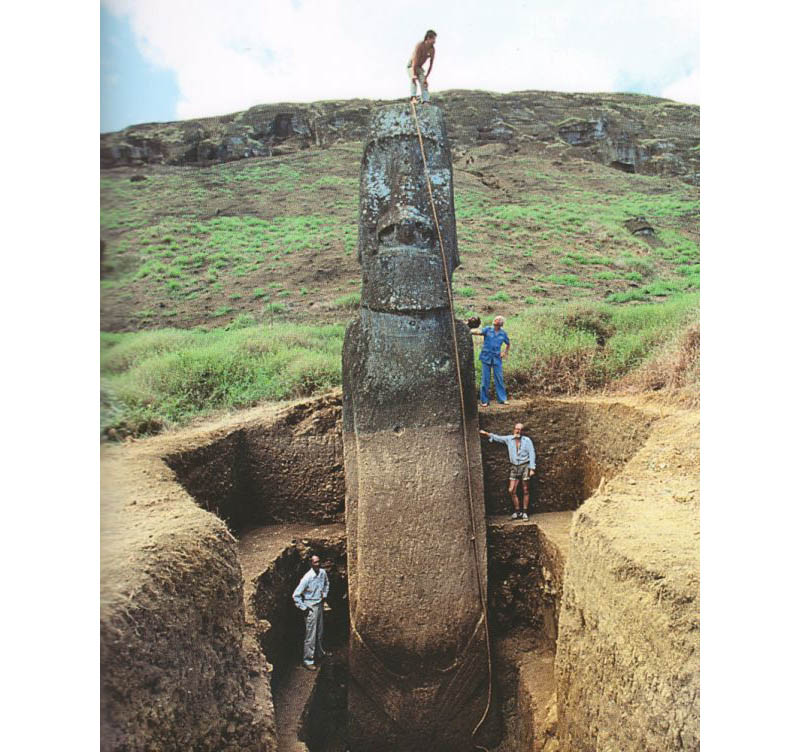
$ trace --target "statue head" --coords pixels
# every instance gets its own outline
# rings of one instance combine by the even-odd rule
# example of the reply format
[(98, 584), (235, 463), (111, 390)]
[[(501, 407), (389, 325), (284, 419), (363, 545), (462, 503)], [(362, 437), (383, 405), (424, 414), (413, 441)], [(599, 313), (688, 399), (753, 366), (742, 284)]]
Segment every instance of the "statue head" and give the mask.
[[(405, 104), (384, 107), (374, 113), (362, 161), (360, 199), (359, 238), (359, 258), (363, 272), (362, 304), (373, 310), (404, 312), (430, 310), (447, 306), (448, 300), (441, 254), (414, 117), (409, 106)], [(433, 198), (444, 248), (448, 279), (459, 263), (456, 238), (451, 159), (442, 113), (436, 106), (417, 108)]]

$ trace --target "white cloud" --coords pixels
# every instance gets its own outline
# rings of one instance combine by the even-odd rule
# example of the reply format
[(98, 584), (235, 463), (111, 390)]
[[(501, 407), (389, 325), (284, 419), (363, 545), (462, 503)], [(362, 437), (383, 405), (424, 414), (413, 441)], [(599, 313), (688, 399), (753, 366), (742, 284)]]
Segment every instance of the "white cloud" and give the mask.
[(610, 91), (619, 79), (650, 83), (653, 95), (698, 62), (697, 0), (494, 0), (440, 0), (435, 4), (415, 0), (399, 3), (354, 0), (229, 0), (224, 4), (216, 0), (102, 0), (112, 13), (129, 15), (137, 43), (148, 61), (175, 72), (181, 94), (177, 109), (180, 118), (227, 113), (260, 103), (360, 97), (391, 98), (405, 96), (408, 84), (403, 69), (414, 44), (428, 27), (438, 31), (437, 56), (431, 79), (431, 89), (480, 88), (498, 92), (525, 89), (546, 89), (568, 91)]
[(700, 104), (700, 76), (699, 69), (694, 69), (690, 74), (679, 79), (670, 84), (663, 89), (661, 96), (670, 99), (685, 103)]

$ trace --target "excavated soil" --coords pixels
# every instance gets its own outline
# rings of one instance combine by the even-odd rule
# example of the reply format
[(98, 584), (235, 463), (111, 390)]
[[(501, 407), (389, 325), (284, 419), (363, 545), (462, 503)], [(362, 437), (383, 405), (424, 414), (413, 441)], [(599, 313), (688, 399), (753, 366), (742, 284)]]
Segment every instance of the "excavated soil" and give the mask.
[[(258, 408), (175, 433), (102, 448), (101, 678), (102, 749), (291, 750), (340, 752), (346, 700), (347, 591), (339, 392), (316, 399)], [(654, 406), (642, 398), (529, 399), (479, 411), (482, 429), (506, 434), (517, 420), (526, 424), (537, 448), (537, 477), (533, 492), (534, 515), (528, 523), (508, 521), (504, 447), (484, 442), (489, 573), (489, 602), (495, 657), (494, 748), (501, 751), (589, 749), (601, 737), (604, 749), (628, 749), (626, 719), (609, 711), (615, 697), (642, 715), (654, 704), (637, 706), (653, 686), (677, 706), (670, 713), (656, 702), (657, 719), (634, 717), (634, 728), (648, 728), (638, 749), (649, 749), (666, 719), (680, 716), (681, 734), (662, 733), (659, 749), (692, 749), (697, 700), (694, 643), (699, 611), (694, 595), (697, 567), (697, 412)], [(300, 670), (301, 624), (289, 597), (312, 551), (319, 553), (331, 579), (330, 611), (326, 616), (326, 643), (333, 654), (316, 675)], [(623, 619), (654, 593), (670, 615)], [(666, 646), (647, 653), (626, 630), (632, 626)]]

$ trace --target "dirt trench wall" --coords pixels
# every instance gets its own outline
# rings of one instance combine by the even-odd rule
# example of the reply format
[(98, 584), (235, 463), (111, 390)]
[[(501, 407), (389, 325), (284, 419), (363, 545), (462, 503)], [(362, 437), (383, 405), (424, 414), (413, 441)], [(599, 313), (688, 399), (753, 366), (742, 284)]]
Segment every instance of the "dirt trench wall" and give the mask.
[(493, 628), (501, 635), (512, 632), (515, 627), (533, 627), (551, 644), (554, 651), (558, 628), (558, 614), (560, 606), (565, 552), (560, 552), (535, 525), (490, 524), (487, 529), (488, 547), (489, 608)]
[(303, 617), (292, 601), (292, 594), (299, 581), (308, 570), (312, 553), (318, 555), (329, 578), (328, 603), (332, 610), (325, 614), (325, 641), (327, 645), (346, 643), (348, 632), (346, 536), (343, 527), (339, 533), (300, 539), (281, 553), (275, 560), (268, 563), (255, 582), (250, 599), (250, 609), (259, 627), (259, 643), (264, 654), (274, 668), (274, 676), (279, 676), (289, 664), (296, 663), (301, 655), (304, 630)]
[[(644, 442), (649, 433), (653, 418), (623, 404), (584, 403), (539, 399), (526, 401), (521, 408), (496, 408), (479, 412), (480, 427), (488, 432), (503, 435), (512, 434), (514, 423), (521, 422), (526, 426), (525, 432), (533, 441), (537, 457), (536, 473), (530, 485), (532, 509), (537, 512), (574, 509), (593, 493), (602, 478), (610, 479), (618, 472)], [(512, 510), (508, 495), (508, 454), (505, 445), (483, 439), (484, 496), (488, 515), (507, 514)]]
[[(236, 533), (266, 524), (298, 521), (319, 524), (343, 520), (344, 506), (343, 448), (341, 426), (341, 395), (339, 391), (287, 407), (271, 420), (249, 422), (225, 435), (219, 435), (205, 445), (167, 454), (165, 460), (180, 482), (201, 506), (223, 518)], [(524, 423), (537, 451), (537, 472), (531, 484), (531, 507), (537, 512), (574, 509), (595, 490), (601, 479), (613, 477), (648, 437), (653, 418), (622, 404), (585, 403), (535, 399), (510, 409), (492, 408), (479, 412), (480, 427), (493, 433), (509, 434), (517, 420)], [(507, 514), (511, 508), (507, 493), (508, 461), (505, 446), (482, 440), (485, 507), (488, 515)]]
[(250, 515), (243, 487), (247, 485), (248, 469), (243, 460), (243, 449), (245, 441), (244, 430), (236, 430), (203, 446), (167, 455), (165, 460), (198, 505), (229, 523), (234, 530), (245, 524)]
[(285, 409), (273, 420), (251, 422), (201, 447), (168, 454), (165, 460), (180, 482), (200, 505), (224, 519), (236, 531), (268, 524), (297, 521), (324, 523), (341, 518), (344, 511), (344, 483), (341, 430), (341, 395), (335, 394), (307, 401)]
[[(274, 752), (276, 743), (268, 668), (254, 637), (245, 627), (242, 577), (233, 537), (219, 520), (199, 508), (173, 483), (168, 482), (168, 472), (159, 461), (132, 462), (129, 476), (103, 482), (102, 511), (100, 656), (101, 666), (101, 749), (110, 752), (141, 750), (215, 752), (222, 749), (239, 752)], [(154, 474), (163, 476), (153, 483)]]
[(558, 735), (561, 748), (575, 752), (640, 752), (647, 749), (668, 752), (699, 750), (699, 479), (696, 473), (699, 460), (686, 457), (697, 448), (699, 430), (696, 425), (681, 435), (679, 421), (662, 420), (659, 431), (618, 477), (576, 511), (571, 534), (571, 546), (565, 572), (556, 661), (558, 700)]
[(337, 393), (302, 403), (281, 414), (275, 423), (264, 429), (248, 429), (244, 461), (248, 468), (248, 484), (246, 490), (249, 499), (251, 513), (259, 523), (302, 521), (316, 523), (330, 522), (342, 518), (344, 511), (344, 479), (341, 428), (341, 395)]

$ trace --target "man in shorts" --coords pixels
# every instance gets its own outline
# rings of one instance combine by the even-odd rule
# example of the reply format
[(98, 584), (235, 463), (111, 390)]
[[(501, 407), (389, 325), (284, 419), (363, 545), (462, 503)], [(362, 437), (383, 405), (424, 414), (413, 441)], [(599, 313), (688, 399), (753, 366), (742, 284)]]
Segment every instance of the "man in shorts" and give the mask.
[[(436, 32), (428, 29), (423, 40), (416, 44), (411, 57), (407, 64), (407, 72), (410, 78), (410, 85), (411, 101), (417, 103), (417, 82), (419, 82), (422, 104), (430, 103), (428, 87), (428, 79), (432, 69), (435, 53), (434, 47), (437, 36)], [(423, 70), (423, 64), (430, 60), (427, 73)]]
[[(517, 423), (514, 427), (512, 435), (498, 435), (481, 430), (479, 431), (480, 435), (488, 437), (490, 441), (504, 443), (507, 447), (509, 458), (511, 465), (508, 490), (512, 501), (514, 511), (511, 516), (512, 520), (521, 519), (528, 520), (529, 496), (529, 478), (534, 475), (536, 462), (535, 451), (532, 440), (528, 437), (522, 435), (524, 428), (523, 423)], [(522, 511), (520, 511), (519, 499), (516, 493), (517, 486), (522, 480), (523, 498)]]

